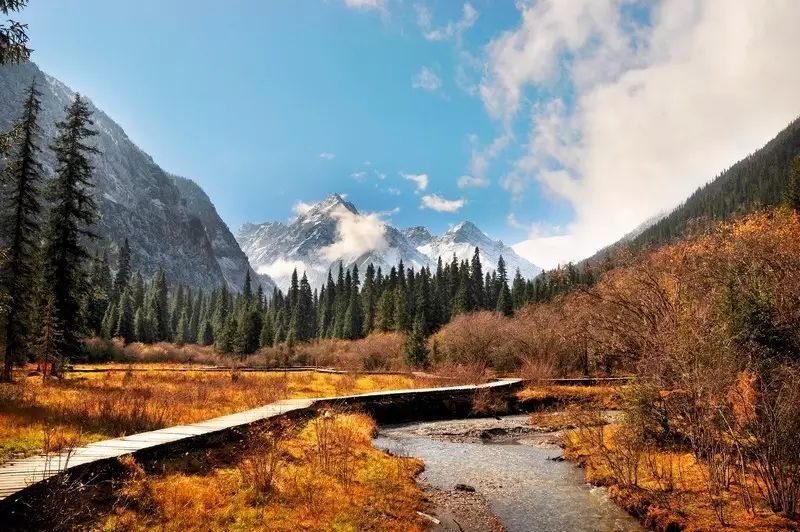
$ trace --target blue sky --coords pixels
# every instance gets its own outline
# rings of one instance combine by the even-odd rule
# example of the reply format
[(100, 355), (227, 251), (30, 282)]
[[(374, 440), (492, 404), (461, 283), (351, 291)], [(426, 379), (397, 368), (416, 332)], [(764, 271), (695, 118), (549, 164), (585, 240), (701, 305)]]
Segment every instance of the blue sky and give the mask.
[[(364, 211), (394, 211), (392, 222), (399, 225), (423, 224), (438, 232), (467, 217), (487, 231), (507, 239), (520, 239), (524, 233), (506, 225), (509, 196), (495, 187), (459, 190), (456, 178), (468, 173), (472, 134), (487, 143), (495, 136), (498, 127), (484, 111), (480, 99), (461, 90), (454, 82), (457, 51), (453, 41), (426, 41), (417, 25), (417, 12), (410, 4), (389, 13), (351, 9), (339, 2), (237, 1), (220, 11), (218, 2), (160, 1), (121, 2), (36, 0), (24, 13), (35, 49), (34, 59), (42, 68), (88, 96), (126, 129), (128, 135), (166, 169), (197, 180), (209, 194), (225, 220), (234, 228), (245, 221), (289, 218), (294, 202), (320, 199), (329, 192), (344, 192)], [(520, 17), (511, 2), (480, 15), (473, 28), (464, 33), (465, 46), (481, 47), (496, 33), (515, 24)], [(423, 194), (467, 201), (457, 214), (418, 208)], [(431, 7), (435, 23), (442, 26), (462, 15), (462, 4), (444, 2)], [(413, 78), (426, 66), (441, 80), (441, 88), (433, 91), (413, 87)], [(401, 177), (400, 173), (429, 175), (429, 187), (416, 195), (414, 183)], [(331, 160), (320, 157), (321, 153), (335, 154)], [(542, 208), (558, 216), (558, 209)]]
[[(797, 64), (790, 21), (799, 19), (800, 2), (732, 2), (719, 6), (643, 0), (436, 1), (430, 0), (232, 0), (228, 2), (188, 1), (32, 0), (20, 18), (29, 24), (35, 60), (41, 68), (89, 97), (127, 130), (128, 135), (166, 170), (197, 180), (233, 230), (245, 221), (288, 220), (297, 203), (317, 200), (332, 192), (344, 192), (363, 211), (383, 213), (396, 226), (423, 224), (438, 232), (463, 219), (472, 220), (491, 235), (519, 245), (516, 250), (544, 267), (586, 256), (652, 216), (675, 205), (694, 188), (771, 137), (799, 112), (798, 75), (779, 65)], [(429, 176), (424, 190), (402, 175)]]

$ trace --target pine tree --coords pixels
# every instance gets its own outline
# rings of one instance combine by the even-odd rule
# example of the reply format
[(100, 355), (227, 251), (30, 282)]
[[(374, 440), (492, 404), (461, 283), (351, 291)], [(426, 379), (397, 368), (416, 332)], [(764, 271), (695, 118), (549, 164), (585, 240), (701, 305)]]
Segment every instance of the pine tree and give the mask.
[(131, 275), (131, 267), (130, 263), (131, 253), (129, 242), (126, 237), (119, 251), (118, 264), (117, 271), (114, 280), (114, 286), (113, 291), (115, 300), (124, 292), (128, 285)]
[(189, 317), (185, 309), (184, 309), (178, 322), (175, 334), (175, 342), (178, 346), (182, 346), (188, 343), (191, 343), (190, 332)]
[(48, 367), (52, 369), (54, 374), (60, 377), (63, 376), (63, 364), (58, 363), (61, 357), (59, 349), (62, 332), (55, 313), (55, 306), (53, 297), (51, 296), (47, 300), (42, 313), (41, 326), (37, 347), (42, 364), (42, 371), (43, 379), (46, 379), (48, 372)]
[(154, 341), (168, 341), (171, 336), (168, 303), (168, 291), (167, 284), (163, 267), (159, 265), (149, 291), (148, 298), (149, 310), (154, 327)]
[(203, 323), (202, 330), (200, 335), (199, 344), (206, 346), (214, 344), (214, 337), (212, 325), (208, 320)]
[(415, 318), (413, 326), (410, 333), (406, 336), (405, 346), (406, 362), (413, 367), (425, 367), (427, 363), (427, 351), (424, 334), (425, 326), (423, 313), (419, 312)]
[(394, 296), (394, 330), (402, 332), (409, 329), (407, 305), (407, 299), (404, 282), (401, 286), (398, 282)]
[(20, 136), (19, 145), (13, 150), (8, 165), (2, 172), (2, 187), (4, 194), (2, 209), (4, 215), (0, 223), (3, 238), (8, 244), (8, 261), (2, 270), (2, 284), (8, 295), (9, 302), (6, 314), (4, 367), (2, 373), (2, 380), (8, 382), (13, 380), (13, 362), (22, 353), (26, 337), (31, 330), (32, 289), (35, 285), (35, 272), (33, 268), (40, 229), (39, 220), (41, 191), (39, 187), (42, 176), (42, 166), (38, 159), (41, 151), (39, 145), (41, 129), (37, 121), (41, 108), (40, 95), (33, 82), (29, 89), (20, 121), (17, 125)]
[[(27, 46), (28, 42), (28, 36), (26, 32), (27, 25), (21, 23), (10, 19), (7, 26), (0, 23), (0, 65), (15, 63), (23, 63), (29, 60), (30, 56), (32, 50)], [(13, 11), (19, 11), (27, 4), (27, 0), (0, 0), (0, 11), (4, 16)]]
[(114, 336), (122, 338), (125, 344), (135, 341), (135, 312), (133, 308), (133, 302), (130, 289), (127, 287), (120, 297), (118, 305), (119, 311), (117, 324)]
[(233, 346), (236, 353), (242, 355), (251, 354), (259, 348), (260, 334), (262, 328), (261, 315), (254, 309), (245, 312), (238, 322), (235, 341)]
[(111, 275), (108, 265), (108, 258), (106, 253), (102, 255), (95, 255), (93, 260), (91, 272), (89, 277), (90, 287), (90, 292), (87, 304), (87, 325), (91, 334), (96, 335), (102, 335), (102, 323), (112, 295), (113, 287)]
[(479, 247), (476, 247), (471, 261), (470, 268), (471, 277), (470, 280), (470, 302), (472, 310), (479, 310), (485, 308), (485, 292), (483, 282), (483, 278), (482, 265), (480, 259)]
[(275, 337), (274, 324), (271, 316), (268, 315), (264, 320), (263, 318), (262, 328), (260, 332), (259, 343), (261, 347), (270, 347), (273, 345)]
[(452, 314), (453, 316), (470, 312), (472, 309), (472, 301), (471, 278), (469, 270), (465, 262), (459, 270), (460, 273), (458, 283), (458, 287), (455, 294), (452, 307)]
[(508, 285), (507, 272), (504, 259), (501, 255), (498, 260), (497, 275), (498, 297), (496, 310), (507, 316), (511, 316), (513, 313), (513, 304)]
[(800, 213), (800, 155), (797, 155), (792, 161), (789, 172), (789, 179), (787, 189), (786, 189), (784, 201), (787, 206)]
[(66, 118), (57, 124), (58, 134), (53, 148), (56, 158), (56, 174), (50, 186), (49, 195), (53, 202), (50, 212), (45, 249), (45, 273), (52, 288), (57, 319), (62, 326), (61, 353), (69, 358), (78, 354), (84, 327), (81, 304), (87, 290), (86, 274), (82, 265), (88, 256), (85, 246), (85, 239), (96, 237), (89, 229), (96, 219), (96, 205), (89, 192), (93, 185), (90, 180), (92, 169), (89, 157), (99, 151), (86, 141), (96, 134), (92, 129), (91, 112), (87, 103), (77, 94), (74, 101), (68, 108)]

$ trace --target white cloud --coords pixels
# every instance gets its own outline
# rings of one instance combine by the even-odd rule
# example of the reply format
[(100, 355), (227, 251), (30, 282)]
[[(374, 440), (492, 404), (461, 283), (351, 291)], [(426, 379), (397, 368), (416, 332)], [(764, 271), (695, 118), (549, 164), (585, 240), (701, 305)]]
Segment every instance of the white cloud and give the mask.
[(331, 160), (335, 158), (335, 154), (330, 152), (323, 152), (319, 154), (319, 157), (326, 160)]
[(490, 184), (488, 178), (477, 176), (464, 175), (459, 177), (457, 181), (458, 188), (477, 188), (486, 187)]
[(420, 192), (426, 190), (429, 182), (428, 174), (411, 174), (401, 173), (400, 175), (405, 179), (414, 182), (416, 186), (417, 192)]
[(387, 0), (344, 0), (347, 7), (356, 9), (385, 11), (387, 6)]
[(363, 171), (358, 171), (350, 174), (350, 177), (358, 181), (362, 181), (366, 178), (367, 174), (367, 172)]
[[(626, 0), (541, 0), (535, 3), (518, 3), (522, 18), (519, 27), (496, 38), (487, 46), (487, 65), (479, 90), (488, 113), (505, 126), (520, 119), (530, 124), (523, 155), (500, 183), (519, 200), (531, 184), (571, 206), (575, 217), (558, 235), (534, 231), (514, 249), (542, 266), (582, 258), (609, 244), (655, 213), (672, 208), (700, 185), (766, 142), (795, 117), (800, 109), (800, 69), (790, 67), (800, 63), (800, 47), (794, 46), (800, 3), (793, 0), (754, 0), (746, 2), (672, 0), (652, 5), (651, 26), (638, 26), (625, 13)], [(575, 102), (552, 96), (527, 107), (526, 92), (532, 87), (540, 94), (560, 94), (565, 83), (571, 86)]]
[(373, 251), (382, 251), (389, 247), (385, 237), (386, 226), (379, 213), (355, 214), (342, 205), (331, 211), (331, 216), (337, 220), (337, 240), (332, 244), (321, 249), (320, 253), (322, 257), (331, 262), (340, 260), (345, 263), (354, 261), (366, 253)]
[(462, 34), (474, 25), (478, 17), (478, 12), (468, 3), (464, 3), (462, 10), (462, 17), (456, 21), (450, 21), (444, 27), (434, 28), (432, 24), (432, 16), (428, 7), (421, 4), (416, 4), (415, 7), (417, 14), (417, 23), (421, 30), (425, 39), (432, 41), (442, 41), (461, 38)]
[(442, 82), (439, 76), (431, 69), (425, 66), (423, 66), (417, 75), (412, 80), (412, 86), (413, 88), (425, 90), (430, 92), (434, 92), (441, 88)]
[(386, 192), (392, 195), (399, 196), (401, 193), (402, 192), (398, 189), (394, 187), (388, 187), (386, 190)]
[(439, 212), (444, 212), (453, 213), (459, 211), (467, 202), (462, 198), (451, 200), (446, 199), (434, 194), (428, 195), (422, 196), (421, 201), (422, 199), (421, 207), (433, 210)]
[(305, 214), (313, 208), (313, 204), (308, 203), (300, 201), (297, 201), (293, 206), (292, 210), (297, 216), (301, 216)]
[(266, 274), (275, 279), (281, 279), (288, 278), (295, 269), (300, 277), (306, 269), (305, 264), (301, 261), (293, 261), (280, 258), (270, 264), (261, 266), (257, 269), (259, 274)]

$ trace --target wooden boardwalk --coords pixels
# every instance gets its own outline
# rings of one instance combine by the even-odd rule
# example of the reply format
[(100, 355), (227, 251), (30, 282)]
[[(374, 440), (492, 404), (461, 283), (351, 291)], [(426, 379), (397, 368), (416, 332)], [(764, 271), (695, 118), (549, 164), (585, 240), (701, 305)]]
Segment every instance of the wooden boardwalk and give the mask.
[[(98, 442), (49, 456), (38, 456), (12, 461), (0, 466), (0, 515), (11, 511), (17, 503), (32, 506), (26, 501), (37, 488), (46, 496), (47, 480), (59, 475), (74, 475), (85, 480), (101, 473), (118, 464), (118, 459), (126, 455), (139, 456), (172, 456), (192, 449), (202, 442), (204, 446), (213, 445), (213, 437), (237, 432), (259, 422), (286, 416), (308, 417), (318, 410), (336, 405), (361, 406), (370, 411), (396, 403), (411, 405), (417, 409), (426, 402), (446, 402), (455, 397), (470, 399), (480, 390), (493, 390), (499, 392), (516, 390), (522, 386), (521, 379), (505, 379), (476, 386), (460, 386), (375, 392), (349, 396), (283, 400), (261, 407), (192, 424), (171, 427)], [(416, 414), (421, 419), (425, 418), (425, 412), (419, 409)]]

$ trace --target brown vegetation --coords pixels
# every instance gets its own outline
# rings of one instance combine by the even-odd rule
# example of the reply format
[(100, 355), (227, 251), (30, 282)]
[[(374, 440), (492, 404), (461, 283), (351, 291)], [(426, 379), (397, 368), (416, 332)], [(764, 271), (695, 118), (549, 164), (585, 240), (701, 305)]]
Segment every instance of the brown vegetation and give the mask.
[(188, 371), (171, 371), (167, 368), (187, 369), (187, 366), (138, 364), (138, 368), (160, 369), (162, 371), (127, 371), (68, 374), (62, 381), (29, 377), (19, 379), (17, 384), (0, 384), (0, 463), (14, 457), (42, 450), (47, 434), (55, 430), (64, 438), (80, 433), (80, 442), (87, 442), (185, 423), (190, 423), (259, 406), (287, 398), (345, 395), (379, 390), (415, 387), (414, 379), (400, 375), (346, 375), (305, 372), (277, 373), (243, 373)]
[(298, 430), (288, 427), (254, 434), (240, 452), (228, 457), (223, 449), (199, 465), (185, 460), (174, 460), (165, 464), (163, 473), (147, 474), (135, 463), (127, 464), (131, 473), (114, 506), (102, 519), (101, 528), (117, 530), (213, 530), (234, 528), (245, 530), (368, 530), (407, 531), (422, 530), (423, 526), (415, 512), (421, 502), (421, 492), (413, 480), (422, 467), (417, 459), (393, 457), (375, 449), (370, 442), (376, 425), (365, 415), (326, 413)]

